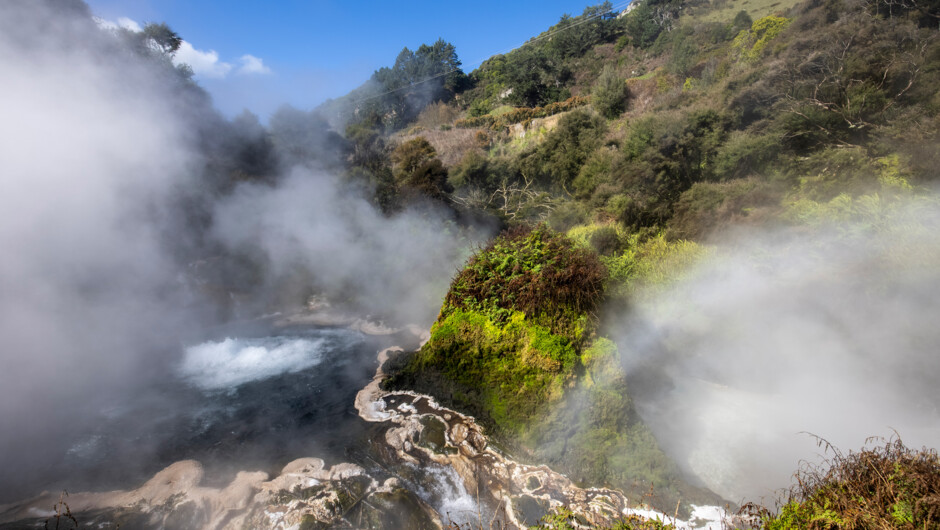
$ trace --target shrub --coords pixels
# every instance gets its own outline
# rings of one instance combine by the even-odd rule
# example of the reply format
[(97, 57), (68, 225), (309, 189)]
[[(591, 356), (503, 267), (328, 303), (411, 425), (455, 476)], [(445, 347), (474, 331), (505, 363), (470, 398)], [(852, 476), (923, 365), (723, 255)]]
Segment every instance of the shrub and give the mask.
[(751, 222), (761, 222), (769, 216), (768, 212), (776, 213), (781, 210), (780, 203), (784, 193), (766, 182), (755, 179), (737, 179), (719, 183), (705, 182), (697, 183), (681, 195), (675, 206), (675, 213), (668, 223), (667, 233), (670, 238), (700, 240), (718, 231), (725, 226), (742, 223), (747, 219)]
[(579, 110), (565, 115), (559, 121), (557, 127), (546, 136), (545, 140), (534, 149), (526, 153), (521, 162), (524, 171), (542, 180), (544, 184), (566, 190), (578, 175), (588, 158), (597, 148), (606, 130), (606, 122), (600, 117), (588, 112)]
[(601, 185), (611, 180), (611, 173), (616, 157), (613, 148), (601, 148), (593, 152), (581, 168), (577, 176), (572, 183), (574, 196), (579, 199), (587, 199), (594, 195), (596, 189)]
[(603, 296), (603, 287), (606, 271), (594, 253), (576, 245), (569, 239), (543, 225), (531, 229), (520, 227), (504, 233), (496, 238), (485, 248), (472, 257), (465, 268), (456, 276), (446, 297), (441, 317), (445, 317), (451, 310), (460, 308), (481, 311), (498, 320), (503, 320), (511, 311), (520, 311), (537, 323), (541, 323), (556, 332), (570, 331), (581, 325), (578, 321), (585, 315), (593, 315)]
[(488, 174), (488, 161), (484, 154), (477, 150), (469, 150), (456, 165), (451, 168), (448, 178), (448, 182), (453, 188), (458, 189), (468, 186), (486, 186)]
[(419, 137), (400, 144), (392, 153), (391, 158), (394, 164), (393, 174), (397, 185), (405, 196), (412, 195), (421, 195), (436, 199), (441, 199), (451, 190), (447, 182), (447, 171), (440, 160), (436, 158), (436, 152), (429, 142), (423, 137)]
[(768, 43), (788, 27), (792, 20), (782, 17), (771, 15), (757, 20), (752, 24), (750, 29), (741, 31), (732, 42), (732, 46), (743, 60), (749, 62), (755, 62), (760, 56)]
[(566, 231), (570, 228), (585, 221), (587, 217), (587, 213), (582, 205), (574, 201), (565, 201), (552, 210), (548, 217), (547, 221), (551, 228), (557, 231)]
[(611, 226), (604, 226), (593, 232), (590, 237), (590, 244), (598, 254), (604, 256), (614, 254), (622, 249), (622, 242), (616, 228)]
[(754, 172), (759, 171), (776, 158), (780, 150), (780, 138), (775, 135), (757, 135), (735, 130), (718, 150), (715, 163), (715, 174), (717, 178), (724, 180), (744, 177)]
[(617, 74), (613, 68), (609, 65), (605, 65), (603, 70), (592, 88), (591, 97), (592, 106), (602, 115), (609, 119), (613, 119), (619, 116), (626, 108), (627, 99), (629, 94), (625, 79)]
[(820, 467), (806, 467), (797, 474), (797, 485), (790, 491), (788, 500), (776, 515), (753, 504), (744, 506), (746, 510), (761, 518), (761, 528), (768, 530), (781, 530), (847, 528), (911, 529), (940, 527), (940, 460), (935, 450), (924, 449), (916, 450), (906, 447), (898, 438), (886, 441), (885, 446), (843, 454), (824, 441), (820, 442), (831, 456)]
[(473, 101), (470, 105), (468, 109), (468, 115), (472, 118), (479, 117), (487, 114), (491, 111), (491, 106), (488, 99), (478, 99)]

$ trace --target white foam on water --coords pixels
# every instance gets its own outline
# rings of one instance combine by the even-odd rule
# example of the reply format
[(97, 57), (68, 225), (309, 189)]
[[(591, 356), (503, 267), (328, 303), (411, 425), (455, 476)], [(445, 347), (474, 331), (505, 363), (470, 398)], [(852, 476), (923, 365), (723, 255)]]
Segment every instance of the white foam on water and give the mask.
[(204, 390), (216, 390), (230, 388), (252, 381), (304, 370), (319, 364), (331, 342), (325, 337), (308, 338), (288, 337), (268, 337), (264, 338), (227, 338), (221, 341), (210, 341), (186, 348), (183, 360), (179, 367), (179, 373), (188, 382)]

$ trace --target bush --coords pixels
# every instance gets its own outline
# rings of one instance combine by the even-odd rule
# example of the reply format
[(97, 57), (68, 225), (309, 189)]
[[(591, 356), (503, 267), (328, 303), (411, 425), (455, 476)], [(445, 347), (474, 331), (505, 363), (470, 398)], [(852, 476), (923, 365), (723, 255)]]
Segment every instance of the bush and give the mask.
[(469, 150), (456, 165), (451, 168), (448, 178), (448, 182), (454, 189), (458, 189), (470, 186), (486, 187), (488, 183), (488, 161), (485, 155), (477, 150)]
[(900, 439), (886, 441), (885, 446), (844, 454), (820, 439), (820, 443), (831, 456), (822, 466), (805, 468), (797, 474), (797, 485), (790, 491), (788, 500), (776, 515), (753, 504), (744, 506), (749, 512), (761, 518), (761, 528), (768, 530), (786, 530), (856, 528), (901, 529), (940, 528), (940, 460), (935, 450), (924, 449), (914, 450), (905, 446)]
[(613, 148), (601, 148), (593, 152), (581, 168), (577, 176), (572, 183), (574, 196), (579, 199), (588, 199), (592, 197), (599, 186), (611, 180), (611, 171), (614, 165), (616, 156)]
[(478, 99), (473, 101), (470, 105), (468, 109), (468, 115), (472, 118), (479, 117), (488, 114), (491, 110), (491, 105), (487, 99)]
[(620, 237), (616, 228), (611, 226), (604, 226), (593, 232), (590, 237), (590, 244), (598, 254), (604, 256), (613, 254), (619, 252), (623, 247)]
[(440, 160), (436, 158), (436, 151), (425, 138), (419, 137), (400, 144), (392, 153), (391, 158), (394, 164), (393, 173), (397, 185), (404, 196), (424, 196), (436, 199), (441, 199), (452, 190), (447, 182), (447, 171)]
[(741, 178), (761, 170), (778, 156), (781, 142), (779, 137), (771, 134), (765, 135), (758, 135), (736, 130), (718, 150), (715, 163), (715, 174), (718, 179), (723, 180)]
[(674, 239), (702, 240), (729, 225), (742, 224), (747, 221), (754, 223), (763, 221), (773, 213), (779, 212), (783, 193), (766, 182), (755, 179), (738, 179), (719, 183), (704, 182), (695, 184), (681, 195), (675, 206), (675, 213), (668, 223), (667, 235)]
[(564, 232), (574, 226), (584, 222), (587, 218), (587, 213), (582, 205), (573, 201), (565, 201), (552, 210), (548, 217), (547, 221), (550, 227), (557, 231)]
[(627, 99), (630, 95), (624, 78), (618, 75), (610, 65), (605, 65), (603, 70), (594, 85), (591, 94), (591, 98), (592, 106), (602, 115), (609, 119), (613, 119), (619, 116), (626, 108)]
[(584, 315), (593, 315), (603, 296), (603, 285), (606, 271), (594, 253), (576, 245), (569, 239), (543, 225), (533, 229), (520, 227), (502, 234), (470, 259), (467, 265), (453, 280), (441, 313), (442, 318), (455, 308), (481, 311), (498, 321), (503, 319), (513, 311), (520, 311), (534, 321), (562, 333), (578, 328)]
[(547, 135), (543, 142), (533, 149), (523, 154), (519, 161), (522, 171), (539, 179), (543, 184), (562, 190), (567, 190), (577, 176), (590, 155), (598, 148), (601, 140), (606, 131), (606, 122), (598, 116), (580, 110), (566, 114), (560, 119), (556, 128)]

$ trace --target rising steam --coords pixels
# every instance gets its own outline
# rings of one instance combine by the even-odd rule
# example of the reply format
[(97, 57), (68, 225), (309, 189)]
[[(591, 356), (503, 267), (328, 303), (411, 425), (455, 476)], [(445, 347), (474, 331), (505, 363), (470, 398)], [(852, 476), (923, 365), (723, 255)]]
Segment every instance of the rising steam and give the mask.
[(940, 208), (934, 200), (906, 200), (867, 219), (810, 230), (783, 230), (770, 234), (749, 234), (723, 243), (718, 257), (693, 271), (691, 277), (667, 291), (652, 295), (639, 305), (619, 337), (627, 368), (640, 392), (636, 399), (642, 414), (668, 452), (715, 491), (732, 500), (768, 498), (787, 485), (800, 460), (816, 461), (820, 450), (812, 433), (846, 450), (859, 448), (869, 436), (890, 436), (896, 431), (909, 446), (940, 446), (940, 387), (936, 383), (940, 360), (935, 349), (940, 340)]
[(79, 4), (11, 1), (0, 6), (0, 58), (5, 80), (0, 89), (0, 210), (0, 246), (5, 250), (0, 265), (0, 334), (3, 344), (0, 378), (0, 466), (4, 479), (0, 493), (10, 493), (41, 461), (69, 444), (69, 435), (106, 401), (138, 384), (156, 354), (186, 328), (180, 312), (169, 310), (187, 305), (175, 266), (160, 246), (166, 199), (175, 187), (186, 185), (193, 157), (164, 80), (129, 57), (115, 53), (111, 37), (98, 29)]
[[(376, 308), (429, 322), (467, 242), (442, 230), (438, 214), (411, 212), (387, 220), (353, 192), (344, 191), (336, 176), (299, 170), (282, 179), (284, 186), (244, 185), (222, 190), (217, 176), (208, 175), (207, 153), (215, 139), (231, 135), (230, 124), (219, 118), (195, 89), (182, 88), (179, 79), (168, 75), (169, 61), (144, 61), (120, 42), (121, 35), (97, 27), (83, 2), (75, 0), (11, 0), (0, 3), (0, 60), (4, 81), (0, 85), (0, 246), (0, 340), (0, 501), (23, 497), (49, 477), (63, 478), (57, 464), (82, 434), (91, 431), (108, 408), (130, 396), (145, 397), (154, 384), (177, 373), (185, 346), (203, 342), (205, 325), (215, 323), (207, 306), (230, 293), (207, 293), (197, 276), (197, 264), (231, 253), (248, 253), (264, 262), (248, 280), (262, 297), (266, 287), (282, 286), (285, 277), (310, 279), (289, 293), (300, 304), (311, 287), (326, 290), (340, 298), (375, 301)], [(242, 350), (232, 351), (230, 362), (246, 362)], [(283, 351), (294, 367), (296, 348)]]

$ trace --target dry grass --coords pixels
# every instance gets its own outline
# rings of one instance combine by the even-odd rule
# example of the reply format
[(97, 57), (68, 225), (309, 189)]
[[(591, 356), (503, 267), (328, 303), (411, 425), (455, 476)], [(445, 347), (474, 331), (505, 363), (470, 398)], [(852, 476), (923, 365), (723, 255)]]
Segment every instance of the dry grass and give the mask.
[(796, 475), (797, 484), (791, 489), (785, 503), (778, 514), (774, 515), (764, 508), (753, 504), (744, 505), (743, 511), (760, 519), (760, 528), (768, 530), (787, 530), (806, 529), (811, 530), (940, 529), (940, 458), (935, 450), (925, 448), (916, 450), (907, 447), (896, 437), (886, 441), (882, 439), (869, 439), (884, 442), (884, 446), (844, 454), (824, 440), (818, 440), (830, 456), (819, 466), (805, 465)]
[(680, 23), (689, 22), (716, 22), (727, 23), (732, 21), (737, 13), (742, 10), (747, 11), (754, 21), (765, 16), (777, 13), (784, 13), (792, 7), (798, 4), (800, 0), (712, 0), (705, 6), (698, 8), (684, 10), (680, 19)]
[(403, 134), (398, 137), (398, 142), (403, 143), (418, 137), (424, 137), (434, 148), (438, 157), (446, 167), (451, 167), (458, 163), (468, 151), (479, 148), (479, 144), (476, 138), (477, 133), (482, 131), (486, 134), (483, 129), (468, 129), (455, 128), (447, 130), (433, 129), (419, 130), (409, 134)]

